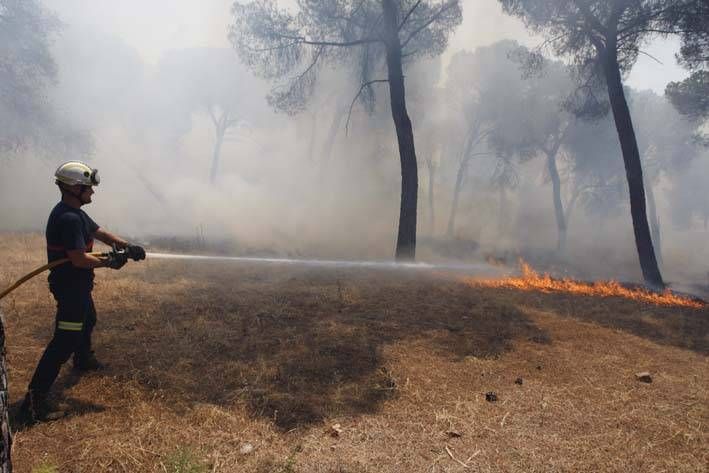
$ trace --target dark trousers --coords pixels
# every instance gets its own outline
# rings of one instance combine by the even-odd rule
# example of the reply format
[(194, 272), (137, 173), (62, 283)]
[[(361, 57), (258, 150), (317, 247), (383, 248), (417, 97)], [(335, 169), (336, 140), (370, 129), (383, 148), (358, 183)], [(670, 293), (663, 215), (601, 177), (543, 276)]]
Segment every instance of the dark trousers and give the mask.
[(73, 284), (62, 286), (51, 285), (50, 289), (57, 303), (57, 309), (54, 335), (45, 350), (38, 364), (29, 386), (31, 391), (41, 394), (46, 394), (57, 377), (63, 364), (74, 354), (74, 363), (86, 359), (91, 353), (91, 335), (96, 322), (96, 312), (91, 293), (91, 285), (85, 284)]

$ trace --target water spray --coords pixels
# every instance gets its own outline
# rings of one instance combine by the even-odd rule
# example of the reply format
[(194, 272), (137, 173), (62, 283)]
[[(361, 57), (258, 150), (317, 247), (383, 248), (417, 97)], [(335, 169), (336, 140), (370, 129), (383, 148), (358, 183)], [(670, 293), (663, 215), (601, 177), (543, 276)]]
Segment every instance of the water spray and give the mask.
[(359, 261), (347, 260), (333, 260), (261, 257), (239, 257), (204, 255), (193, 255), (162, 253), (147, 253), (148, 258), (154, 259), (192, 260), (213, 261), (227, 261), (257, 264), (281, 264), (285, 265), (336, 268), (353, 268), (419, 270), (451, 270), (469, 273), (491, 273), (492, 267), (486, 264), (444, 263), (410, 262), (381, 261), (363, 260)]
[[(206, 261), (217, 261), (256, 264), (287, 265), (312, 267), (350, 269), (358, 268), (384, 270), (413, 270), (426, 271), (445, 270), (479, 274), (483, 273), (490, 274), (496, 269), (486, 264), (446, 263), (405, 262), (383, 261), (365, 261), (304, 259), (261, 257), (249, 257), (179, 254), (161, 253), (147, 253), (146, 256), (151, 259)], [(0, 300), (29, 280), (47, 270), (69, 262), (68, 257), (39, 267), (21, 278), (0, 293)], [(114, 250), (110, 252), (102, 253), (89, 253), (93, 256), (106, 258), (114, 254), (122, 254), (123, 250)]]

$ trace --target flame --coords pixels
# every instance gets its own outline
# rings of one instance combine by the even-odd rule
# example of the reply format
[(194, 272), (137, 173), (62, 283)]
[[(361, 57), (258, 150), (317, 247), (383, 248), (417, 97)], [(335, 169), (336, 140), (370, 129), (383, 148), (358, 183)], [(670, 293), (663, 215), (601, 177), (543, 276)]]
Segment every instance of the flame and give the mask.
[(563, 292), (582, 295), (604, 297), (621, 297), (637, 301), (666, 306), (680, 306), (700, 309), (706, 306), (705, 302), (697, 299), (693, 299), (674, 293), (668, 289), (662, 292), (654, 292), (640, 288), (628, 288), (615, 281), (600, 281), (588, 283), (565, 278), (561, 279), (553, 278), (548, 273), (540, 274), (524, 261), (520, 259), (521, 277), (509, 277), (501, 279), (487, 279), (465, 278), (465, 282), (471, 285), (498, 288), (512, 288), (526, 291), (557, 292)]

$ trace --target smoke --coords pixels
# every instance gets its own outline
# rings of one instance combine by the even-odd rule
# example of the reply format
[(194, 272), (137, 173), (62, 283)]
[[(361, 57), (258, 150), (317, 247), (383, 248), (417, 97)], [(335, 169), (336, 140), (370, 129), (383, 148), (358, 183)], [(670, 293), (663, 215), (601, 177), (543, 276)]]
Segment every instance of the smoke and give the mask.
[[(326, 71), (307, 111), (294, 117), (274, 113), (264, 100), (269, 87), (240, 65), (226, 38), (231, 1), (205, 2), (165, 2), (52, 0), (45, 3), (64, 23), (53, 49), (59, 72), (50, 99), (59, 116), (71, 127), (92, 137), (92, 153), (87, 156), (73, 154), (65, 148), (40, 156), (29, 149), (2, 159), (0, 229), (42, 231), (50, 208), (59, 196), (51, 174), (65, 159), (84, 159), (101, 171), (102, 181), (87, 211), (103, 226), (117, 233), (149, 241), (166, 236), (228, 243), (231, 253), (283, 256), (358, 259), (388, 259), (393, 255), (399, 211), (400, 167), (385, 85), (378, 85), (376, 107), (371, 115), (356, 103), (347, 117), (358, 85), (341, 71)], [(502, 14), (497, 1), (464, 1), (464, 20), (443, 57), (412, 66), (407, 72), (408, 95), (419, 160), (419, 255), (424, 259), (475, 260), (492, 254), (514, 264), (518, 254), (590, 277), (639, 278), (628, 205), (607, 192), (605, 204), (581, 198), (570, 219), (567, 254), (562, 258), (554, 254), (557, 236), (549, 181), (542, 158), (534, 158), (503, 169), (497, 156), (482, 155), (471, 161), (461, 193), (453, 236), (447, 233), (466, 120), (444, 89), (452, 85), (448, 69), (456, 52), (473, 50), (507, 37), (529, 46), (538, 44), (521, 23)], [(703, 216), (705, 209), (692, 200), (709, 175), (705, 151), (688, 172), (668, 174), (657, 182), (657, 206), (663, 233), (664, 266), (671, 278), (700, 278), (709, 260)], [(209, 180), (218, 138), (213, 118), (227, 110), (234, 119), (221, 144), (216, 180)], [(561, 159), (560, 166), (568, 202), (574, 167)], [(501, 189), (494, 181), (502, 175), (515, 184)], [(455, 85), (466, 92), (466, 81)], [(500, 55), (500, 63), (511, 60)], [(430, 179), (434, 194), (429, 197)]]

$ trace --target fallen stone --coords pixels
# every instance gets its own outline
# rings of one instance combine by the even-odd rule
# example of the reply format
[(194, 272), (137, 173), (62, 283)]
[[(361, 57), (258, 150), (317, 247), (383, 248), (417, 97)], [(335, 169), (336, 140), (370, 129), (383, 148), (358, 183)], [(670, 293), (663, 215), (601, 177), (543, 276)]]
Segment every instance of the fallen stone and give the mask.
[(635, 374), (636, 379), (641, 382), (646, 383), (652, 383), (652, 377), (650, 373), (648, 372), (640, 372)]
[(246, 455), (251, 453), (254, 449), (253, 445), (249, 443), (244, 443), (240, 448), (240, 450), (239, 450), (242, 455)]
[(343, 431), (340, 424), (338, 423), (329, 427), (328, 432), (332, 437), (339, 437), (342, 433)]

